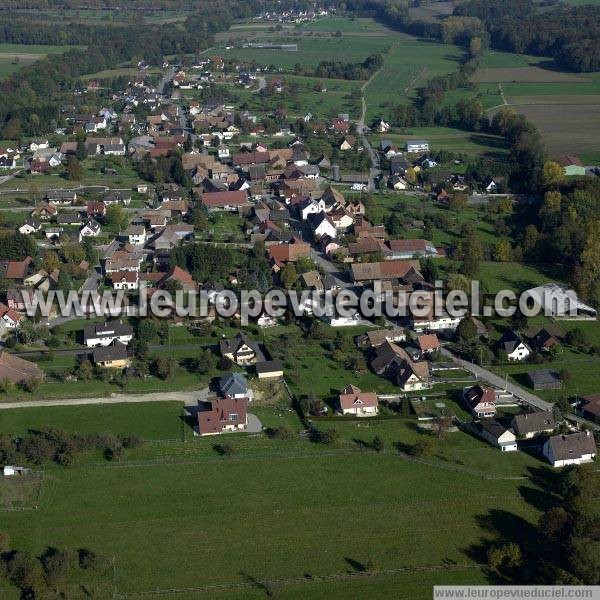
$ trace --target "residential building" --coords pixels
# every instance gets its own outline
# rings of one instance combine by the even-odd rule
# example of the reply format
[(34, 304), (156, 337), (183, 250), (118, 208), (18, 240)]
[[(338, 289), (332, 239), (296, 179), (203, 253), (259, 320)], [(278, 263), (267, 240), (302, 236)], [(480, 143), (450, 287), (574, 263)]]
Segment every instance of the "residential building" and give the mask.
[(83, 332), (83, 343), (88, 347), (110, 346), (114, 341), (118, 341), (122, 344), (128, 344), (133, 338), (133, 328), (129, 325), (125, 324), (120, 321), (115, 321), (102, 324), (94, 323), (85, 326)]
[(243, 333), (239, 333), (231, 340), (226, 339), (220, 340), (220, 351), (222, 356), (228, 358), (236, 364), (240, 366), (244, 366), (256, 363), (258, 354), (258, 347), (256, 343), (252, 341)]
[(492, 418), (477, 422), (472, 425), (473, 431), (480, 437), (491, 444), (501, 449), (502, 452), (517, 451), (518, 449), (515, 434), (509, 429), (505, 427), (495, 419)]
[(463, 400), (468, 410), (477, 418), (490, 418), (495, 416), (496, 412), (496, 390), (489, 387), (478, 384), (467, 389), (463, 390)]
[(537, 412), (525, 413), (514, 416), (511, 423), (512, 428), (517, 436), (529, 439), (541, 434), (550, 433), (555, 430), (557, 424), (552, 411), (539, 411)]
[(256, 363), (255, 367), (257, 375), (259, 379), (265, 379), (282, 378), (284, 373), (283, 366), (281, 362), (277, 360), (270, 361), (264, 361)]
[(338, 398), (339, 410), (344, 415), (351, 415), (361, 417), (376, 416), (378, 413), (378, 402), (377, 395), (372, 392), (363, 392), (357, 387), (353, 385), (348, 385), (341, 393)]
[(411, 153), (418, 153), (429, 152), (429, 142), (425, 140), (410, 140), (406, 142), (406, 152)]
[(570, 434), (552, 436), (544, 443), (543, 450), (543, 455), (555, 468), (586, 463), (592, 461), (596, 455), (596, 446), (592, 432), (588, 431), (584, 431)]
[(244, 398), (235, 398), (231, 397), (221, 398), (215, 396), (199, 403), (199, 410), (197, 414), (198, 420), (198, 431), (201, 436), (212, 435), (216, 435), (228, 432), (242, 431), (247, 428), (247, 415), (248, 399)]
[(111, 345), (98, 347), (94, 349), (92, 355), (94, 364), (103, 368), (118, 369), (123, 369), (129, 366), (131, 361), (128, 356), (127, 347), (118, 341), (114, 341)]

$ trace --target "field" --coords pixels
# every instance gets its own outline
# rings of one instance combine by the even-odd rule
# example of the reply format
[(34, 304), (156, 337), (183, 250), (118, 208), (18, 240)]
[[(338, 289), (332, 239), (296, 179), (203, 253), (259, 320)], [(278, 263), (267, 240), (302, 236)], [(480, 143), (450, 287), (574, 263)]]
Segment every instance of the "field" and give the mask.
[(368, 106), (367, 115), (367, 122), (379, 116), (388, 116), (391, 107), (401, 103), (408, 103), (414, 96), (417, 88), (433, 77), (451, 72), (457, 69), (462, 52), (458, 47), (419, 39), (412, 36), (401, 34), (395, 34), (393, 46), (385, 58), (384, 66), (373, 78), (365, 90), (365, 97)]
[(472, 78), (477, 87), (496, 84), (503, 94), (498, 103), (485, 108), (492, 108), (506, 103), (516, 112), (523, 114), (535, 124), (542, 134), (545, 144), (550, 155), (592, 153), (600, 149), (600, 113), (598, 107), (600, 103), (600, 73), (569, 73), (561, 71), (548, 58), (489, 51), (483, 58), (482, 66)]
[(275, 70), (279, 68), (291, 69), (297, 64), (315, 66), (322, 61), (333, 60), (339, 60), (351, 63), (364, 61), (368, 56), (378, 53), (384, 52), (387, 47), (391, 45), (391, 40), (385, 36), (357, 37), (350, 35), (339, 37), (315, 34), (314, 36), (291, 37), (280, 40), (270, 40), (298, 44), (298, 51), (286, 51), (237, 47), (230, 50), (224, 48), (220, 50), (226, 59), (232, 58), (249, 62), (254, 61), (263, 66), (274, 66)]
[(15, 72), (24, 66), (29, 65), (51, 54), (61, 54), (71, 49), (75, 48), (75, 46), (30, 45), (10, 44), (0, 44), (0, 79)]
[[(435, 455), (421, 463), (397, 456), (392, 444), (411, 445), (425, 434), (416, 432), (412, 418), (365, 422), (336, 420), (333, 424), (342, 436), (334, 447), (324, 447), (299, 438), (283, 442), (262, 436), (227, 436), (235, 451), (232, 457), (218, 457), (211, 448), (215, 440), (155, 441), (141, 449), (128, 452), (119, 464), (106, 463), (100, 456), (84, 459), (68, 469), (47, 467), (39, 511), (4, 513), (3, 529), (10, 533), (14, 546), (40, 553), (47, 545), (67, 549), (88, 548), (114, 558), (114, 585), (119, 594), (154, 591), (153, 597), (192, 598), (208, 593), (211, 598), (260, 598), (275, 593), (282, 598), (430, 598), (433, 583), (486, 583), (480, 551), (482, 542), (499, 537), (509, 540), (521, 535), (520, 529), (537, 520), (538, 508), (526, 501), (540, 492), (529, 478), (534, 472), (543, 480), (541, 463), (525, 454), (506, 455), (463, 433), (450, 434), (436, 445)], [(368, 442), (376, 433), (386, 441), (386, 453), (361, 450), (357, 440)], [(78, 426), (77, 419), (63, 411), (61, 418), (52, 418), (53, 409), (46, 409), (55, 425), (72, 430)], [(283, 418), (281, 411), (257, 411), (264, 424), (274, 425)], [(136, 405), (140, 421), (151, 417), (148, 405)], [(111, 421), (117, 422), (123, 408), (113, 405)], [(293, 412), (284, 418), (297, 430), (300, 426)], [(178, 420), (178, 409), (174, 404), (170, 418)], [(93, 417), (92, 407), (79, 424)]]
[(440, 127), (420, 127), (407, 129), (405, 133), (382, 134), (373, 137), (377, 144), (380, 139), (389, 139), (403, 149), (406, 141), (413, 139), (427, 139), (432, 150), (444, 149), (452, 152), (470, 155), (484, 154), (501, 156), (505, 154), (506, 144), (500, 137), (488, 134), (469, 132), (457, 129)]

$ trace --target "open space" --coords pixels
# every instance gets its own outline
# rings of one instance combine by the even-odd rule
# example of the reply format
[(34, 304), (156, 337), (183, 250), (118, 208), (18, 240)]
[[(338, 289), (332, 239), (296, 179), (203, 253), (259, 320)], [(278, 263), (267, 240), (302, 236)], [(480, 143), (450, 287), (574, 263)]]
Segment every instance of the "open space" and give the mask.
[(20, 44), (10, 44), (2, 43), (0, 46), (0, 78), (7, 76), (23, 67), (31, 64), (51, 54), (61, 54), (75, 47), (75, 46), (32, 45)]

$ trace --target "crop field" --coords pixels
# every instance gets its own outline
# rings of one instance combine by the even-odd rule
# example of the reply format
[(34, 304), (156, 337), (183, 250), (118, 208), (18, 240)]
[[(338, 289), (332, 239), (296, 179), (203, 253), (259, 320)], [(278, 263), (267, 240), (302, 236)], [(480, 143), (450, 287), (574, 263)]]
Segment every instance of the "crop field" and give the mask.
[(409, 35), (399, 34), (394, 37), (394, 45), (386, 56), (383, 67), (372, 79), (365, 91), (365, 95), (368, 107), (367, 120), (375, 118), (381, 115), (387, 116), (391, 107), (403, 103), (408, 103), (414, 96), (417, 88), (433, 77), (454, 71), (458, 68), (458, 61), (462, 54), (462, 50), (455, 46), (422, 40)]
[(354, 35), (358, 34), (381, 35), (385, 35), (393, 33), (382, 24), (367, 18), (360, 18), (350, 19), (343, 17), (334, 16), (317, 20), (311, 23), (303, 24), (298, 28), (302, 31), (310, 32), (308, 31), (327, 32), (334, 33), (339, 31), (343, 34), (349, 34)]
[[(503, 453), (460, 431), (434, 442), (434, 455), (419, 462), (398, 456), (393, 445), (410, 446), (427, 434), (416, 431), (413, 419), (392, 419), (366, 422), (339, 419), (319, 422), (319, 428), (336, 427), (340, 440), (328, 448), (299, 437), (286, 441), (261, 436), (231, 435), (224, 438), (235, 449), (231, 457), (218, 457), (212, 448), (215, 440), (188, 437), (187, 441), (157, 441), (127, 453), (119, 463), (109, 463), (96, 455), (80, 459), (70, 468), (47, 467), (39, 511), (3, 513), (3, 529), (10, 533), (13, 546), (39, 554), (49, 545), (63, 549), (87, 548), (114, 559), (114, 591), (119, 594), (155, 592), (153, 597), (192, 598), (203, 592), (213, 598), (265, 598), (265, 588), (280, 598), (332, 598), (362, 597), (367, 589), (369, 598), (429, 599), (434, 583), (487, 583), (480, 547), (483, 540), (516, 537), (519, 528), (536, 522), (539, 512), (527, 499), (540, 491), (529, 475), (546, 471), (537, 459), (522, 453)], [(267, 426), (286, 421), (296, 431), (302, 427), (294, 412), (262, 409), (256, 412)], [(53, 423), (71, 431), (83, 426), (100, 407), (88, 407), (90, 412), (73, 416), (64, 411)], [(114, 414), (109, 421), (131, 424), (131, 417), (121, 405), (101, 408)], [(386, 452), (357, 449), (376, 435), (385, 440)], [(151, 417), (149, 404), (136, 405), (140, 422)], [(100, 573), (96, 585), (106, 583), (106, 573)], [(348, 528), (349, 510), (352, 514), (352, 526)]]
[(446, 0), (431, 2), (424, 3), (420, 6), (409, 7), (409, 14), (412, 19), (425, 21), (428, 22), (438, 22), (453, 13), (454, 3)]
[[(515, 112), (523, 114), (535, 124), (541, 133), (548, 152), (552, 156), (568, 153), (593, 153), (600, 150), (600, 126), (598, 109), (600, 97), (600, 73), (588, 73), (578, 74), (561, 71), (548, 58), (501, 52), (488, 51), (483, 58), (482, 67), (477, 71), (472, 80), (478, 87), (496, 85), (504, 94), (504, 100)], [(484, 108), (491, 109), (504, 103), (501, 96), (500, 101), (491, 105), (484, 103)]]
[(51, 54), (61, 54), (71, 49), (75, 48), (75, 46), (30, 45), (12, 44), (0, 44), (0, 79), (15, 72), (24, 66), (29, 65)]

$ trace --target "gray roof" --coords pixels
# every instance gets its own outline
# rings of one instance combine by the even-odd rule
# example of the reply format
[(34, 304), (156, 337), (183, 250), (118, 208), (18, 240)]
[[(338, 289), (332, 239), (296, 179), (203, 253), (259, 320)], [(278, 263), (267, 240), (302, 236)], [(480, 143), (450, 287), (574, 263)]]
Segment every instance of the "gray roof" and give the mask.
[(478, 422), (475, 426), (482, 431), (486, 431), (490, 435), (497, 440), (505, 433), (509, 430), (495, 419), (488, 419)]
[(277, 360), (269, 361), (260, 362), (256, 364), (256, 372), (260, 374), (263, 373), (271, 373), (276, 372), (283, 371), (283, 366), (281, 362)]
[(221, 377), (219, 381), (219, 386), (222, 393), (229, 396), (234, 396), (242, 394), (246, 395), (248, 391), (248, 383), (245, 377), (239, 373), (230, 373)]
[(93, 359), (94, 363), (117, 360), (123, 360), (127, 358), (127, 347), (116, 340), (113, 344), (103, 347), (95, 348), (93, 352)]
[(114, 321), (102, 324), (93, 323), (84, 327), (84, 339), (119, 336), (133, 335), (133, 327), (130, 326), (119, 321)]
[(587, 431), (564, 435), (552, 436), (548, 441), (552, 451), (555, 460), (566, 460), (580, 458), (585, 454), (596, 454), (596, 447), (593, 434)]
[(515, 431), (519, 435), (523, 435), (529, 433), (535, 433), (550, 430), (556, 428), (556, 422), (553, 413), (550, 411), (538, 411), (540, 412), (527, 413), (516, 415), (513, 419), (512, 425)]

